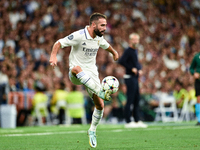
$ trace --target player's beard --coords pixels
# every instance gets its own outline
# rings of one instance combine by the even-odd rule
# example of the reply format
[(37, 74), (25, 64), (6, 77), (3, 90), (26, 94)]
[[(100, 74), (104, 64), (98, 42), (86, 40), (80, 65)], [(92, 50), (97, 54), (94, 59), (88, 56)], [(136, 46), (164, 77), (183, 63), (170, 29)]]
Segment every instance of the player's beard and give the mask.
[(96, 35), (100, 37), (104, 35), (102, 33), (101, 31), (98, 30), (100, 29), (95, 29), (94, 31)]

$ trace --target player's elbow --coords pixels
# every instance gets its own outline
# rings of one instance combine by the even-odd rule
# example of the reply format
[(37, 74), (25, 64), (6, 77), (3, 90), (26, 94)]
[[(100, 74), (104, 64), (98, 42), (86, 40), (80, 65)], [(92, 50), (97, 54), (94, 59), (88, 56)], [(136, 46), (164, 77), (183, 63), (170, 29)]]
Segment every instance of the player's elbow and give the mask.
[(61, 43), (59, 41), (59, 40), (55, 42), (54, 46), (60, 48), (61, 47)]

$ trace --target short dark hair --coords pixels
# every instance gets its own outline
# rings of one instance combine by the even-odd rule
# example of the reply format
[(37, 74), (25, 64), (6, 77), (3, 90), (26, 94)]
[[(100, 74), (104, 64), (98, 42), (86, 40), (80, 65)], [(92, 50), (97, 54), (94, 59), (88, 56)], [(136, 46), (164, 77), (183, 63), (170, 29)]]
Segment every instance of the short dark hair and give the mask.
[(100, 13), (94, 13), (90, 16), (90, 20), (89, 24), (91, 25), (93, 21), (96, 21), (100, 19), (101, 18), (107, 19), (108, 18), (104, 15)]

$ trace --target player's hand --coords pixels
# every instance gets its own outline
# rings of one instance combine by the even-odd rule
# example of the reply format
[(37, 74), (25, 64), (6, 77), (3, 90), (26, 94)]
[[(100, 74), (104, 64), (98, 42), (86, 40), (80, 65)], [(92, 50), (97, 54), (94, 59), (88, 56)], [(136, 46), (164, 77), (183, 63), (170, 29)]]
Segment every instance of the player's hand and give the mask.
[(200, 78), (200, 74), (196, 72), (194, 74), (194, 78), (197, 79), (199, 79)]
[(54, 68), (53, 69), (57, 66), (57, 60), (56, 56), (54, 57), (55, 56), (51, 56), (49, 61), (50, 65)]
[(117, 52), (116, 51), (113, 55), (113, 58), (116, 62), (119, 58), (119, 56)]

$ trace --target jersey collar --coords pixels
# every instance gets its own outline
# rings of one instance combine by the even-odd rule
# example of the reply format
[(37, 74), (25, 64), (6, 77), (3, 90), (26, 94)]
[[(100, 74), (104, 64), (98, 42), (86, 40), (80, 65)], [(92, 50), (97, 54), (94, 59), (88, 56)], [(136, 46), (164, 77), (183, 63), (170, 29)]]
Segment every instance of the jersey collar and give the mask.
[[(85, 35), (86, 39), (93, 39), (90, 35), (87, 28), (90, 26), (86, 26), (84, 30)], [(94, 39), (98, 38), (98, 37), (97, 35)]]

